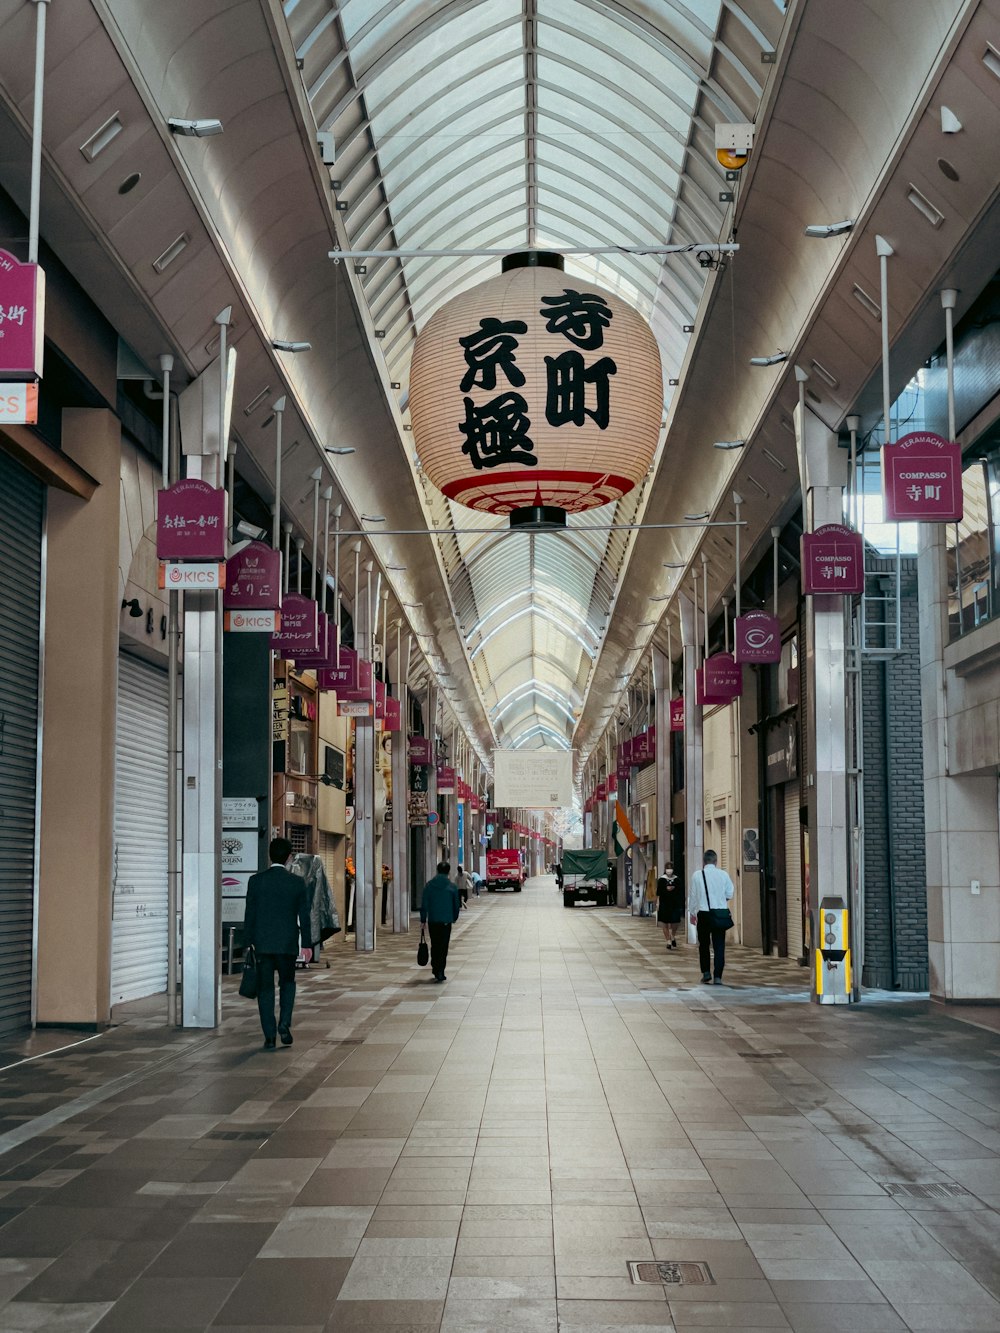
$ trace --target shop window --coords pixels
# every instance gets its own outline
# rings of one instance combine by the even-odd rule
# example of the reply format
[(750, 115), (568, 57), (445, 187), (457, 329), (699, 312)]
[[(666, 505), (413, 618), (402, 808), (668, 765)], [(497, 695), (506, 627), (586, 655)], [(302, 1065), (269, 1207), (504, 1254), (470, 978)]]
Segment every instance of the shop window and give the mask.
[(297, 721), (293, 720), (290, 725), (288, 744), (288, 770), (289, 774), (304, 775), (312, 772), (309, 759), (311, 749), (312, 729), (308, 722)]
[(960, 523), (947, 525), (948, 607), (950, 639), (954, 640), (1000, 614), (1000, 547), (998, 543), (998, 525), (1000, 521), (1000, 440), (980, 442), (965, 460), (963, 476), (964, 517)]

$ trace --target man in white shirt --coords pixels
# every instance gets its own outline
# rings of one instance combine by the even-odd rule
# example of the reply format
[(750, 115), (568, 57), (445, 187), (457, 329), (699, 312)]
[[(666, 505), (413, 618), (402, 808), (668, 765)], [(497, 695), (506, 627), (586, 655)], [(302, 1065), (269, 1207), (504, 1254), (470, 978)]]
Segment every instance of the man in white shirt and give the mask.
[[(717, 865), (717, 853), (707, 849), (704, 853), (704, 867), (692, 875), (689, 898), (690, 920), (696, 926), (703, 983), (721, 985), (725, 961), (725, 941), (726, 929), (712, 926), (710, 910), (725, 908), (734, 895), (734, 884), (728, 873)], [(710, 969), (710, 946), (715, 968)]]

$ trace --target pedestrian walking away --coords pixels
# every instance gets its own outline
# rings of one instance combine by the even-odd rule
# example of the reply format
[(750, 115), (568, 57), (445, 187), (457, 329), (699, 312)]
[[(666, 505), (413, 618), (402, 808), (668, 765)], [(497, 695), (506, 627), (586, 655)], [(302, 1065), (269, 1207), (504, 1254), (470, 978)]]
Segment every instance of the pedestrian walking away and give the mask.
[(449, 879), (450, 863), (445, 861), (437, 865), (437, 874), (428, 881), (423, 890), (420, 909), (420, 921), (427, 924), (430, 937), (431, 967), (434, 982), (439, 983), (446, 980), (445, 970), (449, 948), (452, 925), (460, 916), (461, 902), (458, 887)]
[(455, 882), (460, 894), (461, 905), (467, 908), (469, 897), (470, 889), (474, 888), (471, 874), (465, 871), (462, 865), (459, 865)]
[[(291, 873), (287, 867), (292, 858), (292, 844), (285, 838), (274, 838), (269, 847), (269, 869), (251, 876), (248, 884), (244, 924), (245, 941), (255, 949), (258, 975), (258, 1005), (265, 1049), (275, 1049), (278, 1034), (284, 1047), (292, 1044), (291, 1023), (296, 990), (295, 967), (300, 938), (304, 944), (311, 938), (306, 882), (302, 877)], [(279, 1014), (275, 1020), (275, 973), (277, 973), (279, 990)]]
[(728, 873), (717, 865), (717, 856), (714, 850), (705, 850), (704, 855), (704, 866), (692, 875), (689, 899), (690, 920), (697, 928), (702, 983), (721, 985), (725, 962), (725, 937), (728, 926), (723, 923), (723, 918), (727, 918), (731, 927), (732, 921), (727, 905), (734, 895), (734, 884)]
[(657, 903), (657, 922), (662, 927), (667, 949), (677, 949), (677, 932), (684, 915), (684, 897), (683, 888), (671, 862), (665, 863), (656, 885)]

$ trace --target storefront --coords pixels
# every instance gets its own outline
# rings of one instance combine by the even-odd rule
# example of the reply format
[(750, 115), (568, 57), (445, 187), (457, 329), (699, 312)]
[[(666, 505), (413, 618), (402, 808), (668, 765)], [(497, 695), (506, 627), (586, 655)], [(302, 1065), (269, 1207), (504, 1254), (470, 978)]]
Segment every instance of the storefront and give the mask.
[(36, 812), (39, 702), (42, 682), (39, 626), (42, 601), (44, 486), (0, 449), (0, 1035), (23, 1028), (32, 1021), (36, 862)]

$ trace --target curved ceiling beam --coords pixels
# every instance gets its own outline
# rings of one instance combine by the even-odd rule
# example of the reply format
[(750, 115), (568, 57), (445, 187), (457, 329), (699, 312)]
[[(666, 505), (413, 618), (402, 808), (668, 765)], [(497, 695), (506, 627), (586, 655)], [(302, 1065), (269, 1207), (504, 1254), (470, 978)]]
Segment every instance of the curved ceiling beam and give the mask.
[(571, 744), (569, 740), (544, 724), (538, 723), (526, 731), (518, 734), (511, 748), (519, 748), (522, 744), (533, 736), (539, 734), (544, 734), (549, 736), (557, 742), (562, 749), (567, 750), (571, 749)]
[(496, 627), (486, 635), (469, 655), (471, 662), (483, 650), (491, 639), (527, 615), (535, 616), (554, 625), (568, 637), (578, 643), (589, 658), (593, 660), (598, 650), (597, 647), (591, 648), (573, 628), (565, 624), (557, 617), (543, 608), (528, 606), (520, 610)]

